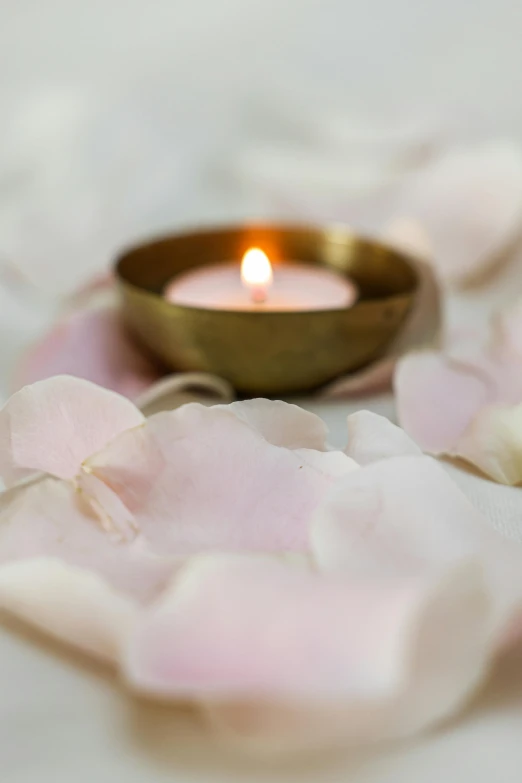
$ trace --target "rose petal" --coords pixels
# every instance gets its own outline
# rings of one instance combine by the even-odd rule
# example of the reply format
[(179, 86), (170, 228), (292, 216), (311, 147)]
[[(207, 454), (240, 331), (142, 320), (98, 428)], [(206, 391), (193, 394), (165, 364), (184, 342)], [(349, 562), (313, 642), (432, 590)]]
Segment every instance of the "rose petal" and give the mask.
[[(299, 698), (340, 701), (348, 696), (365, 699), (394, 692), (401, 681), (403, 672), (405, 629), (417, 607), (417, 592), (404, 588), (391, 591), (384, 606), (381, 590), (370, 587), (348, 589), (341, 580), (329, 580), (305, 570), (260, 557), (211, 555), (194, 559), (178, 577), (172, 588), (146, 617), (137, 632), (127, 662), (127, 674), (140, 688), (170, 696), (225, 696)], [(358, 626), (359, 634), (348, 634), (342, 616)], [(373, 621), (364, 624), (366, 615)]]
[(123, 397), (84, 380), (66, 376), (59, 376), (24, 388), (12, 396), (0, 412), (0, 474), (8, 486), (23, 478), (40, 471), (64, 478), (72, 478), (78, 472), (81, 462), (87, 457), (104, 446), (114, 436), (127, 429), (139, 425), (143, 420), (143, 416), (133, 404)]
[(15, 373), (14, 388), (18, 389), (25, 385), (56, 375), (66, 374), (80, 377), (122, 394), (132, 399), (140, 394), (161, 377), (161, 373), (136, 344), (128, 333), (116, 308), (112, 307), (93, 307), (73, 312), (60, 322), (38, 343), (25, 356)]
[(504, 629), (516, 607), (522, 606), (522, 553), (491, 529), (442, 468), (430, 457), (403, 456), (377, 462), (345, 476), (316, 511), (312, 528), (312, 546), (320, 565), (324, 570), (376, 578), (411, 573), (423, 574), (455, 563), (473, 560), (482, 563), (495, 612), (492, 622), (497, 630)]
[(124, 540), (132, 540), (138, 531), (138, 527), (134, 517), (125, 506), (117, 494), (109, 487), (84, 467), (75, 479), (75, 485), (82, 494), (82, 499), (89, 506), (104, 530)]
[(379, 460), (402, 455), (418, 455), (422, 453), (418, 446), (410, 439), (402, 429), (391, 422), (386, 417), (380, 416), (369, 411), (360, 411), (349, 416), (347, 420), (348, 428), (348, 444), (345, 453), (352, 458), (360, 465), (365, 465)]
[(489, 607), (481, 586), (480, 571), (466, 566), (436, 581), (404, 579), (366, 583), (329, 578), (262, 558), (217, 556), (197, 559), (187, 566), (171, 589), (138, 625), (126, 658), (125, 674), (133, 686), (145, 692), (172, 698), (197, 697), (217, 705), (222, 717), (229, 722), (249, 712), (244, 705), (258, 699), (258, 710), (250, 708), (249, 722), (239, 727), (240, 733), (274, 740), (274, 720), (277, 743), (287, 743), (297, 726), (285, 725), (283, 718), (293, 714), (292, 702), (302, 715), (296, 719), (300, 742), (316, 746), (338, 740), (372, 741), (411, 733), (448, 714), (467, 697), (483, 675), (489, 650), (487, 642)]
[(395, 383), (399, 421), (424, 449), (437, 453), (444, 453), (465, 458), (499, 481), (511, 483), (518, 480), (517, 468), (513, 468), (516, 449), (515, 442), (508, 433), (504, 433), (506, 417), (512, 417), (515, 427), (518, 420), (517, 411), (509, 412), (506, 407), (522, 403), (522, 304), (518, 302), (494, 316), (491, 324), (490, 335), (486, 340), (476, 338), (470, 333), (457, 332), (445, 354), (431, 354), (412, 355), (403, 359), (397, 369)]
[(404, 357), (397, 366), (394, 380), (398, 417), (400, 424), (422, 449), (434, 453), (449, 452), (464, 432), (479, 409), (490, 400), (492, 392), (487, 377), (475, 367), (453, 360), (435, 352), (422, 352)]
[(522, 405), (509, 407), (495, 406), (482, 409), (459, 440), (454, 450), (455, 455), (461, 457), (479, 468), (486, 474), (502, 484), (515, 485), (522, 483)]
[(270, 443), (276, 446), (283, 446), (290, 449), (314, 449), (325, 452), (328, 429), (320, 417), (296, 405), (277, 400), (276, 401), (260, 398), (250, 400), (234, 402), (225, 408), (259, 433)]
[[(344, 462), (346, 472), (354, 468), (354, 462), (344, 455), (317, 454), (312, 461), (291, 450), (268, 443), (263, 436), (235, 415), (238, 408), (215, 407), (207, 408), (197, 404), (190, 404), (176, 410), (155, 415), (142, 427), (124, 433), (110, 443), (108, 447), (85, 463), (88, 470), (117, 493), (145, 535), (162, 551), (185, 555), (208, 549), (247, 549), (266, 551), (290, 550), (301, 551), (307, 547), (307, 523), (311, 513), (340, 472), (339, 462)], [(172, 519), (172, 525), (165, 525), (165, 519)]]
[(303, 463), (313, 468), (324, 475), (327, 479), (341, 477), (351, 470), (357, 469), (359, 466), (356, 461), (341, 451), (320, 452), (312, 449), (298, 449), (293, 452)]
[(117, 592), (95, 573), (70, 566), (58, 560), (43, 558), (33, 558), (0, 565), (0, 608), (7, 611), (43, 631), (89, 654), (107, 661), (116, 662), (136, 616), (136, 610), (132, 601)]
[(423, 225), (432, 242), (434, 259), (439, 273), (448, 282), (462, 284), (489, 266), (516, 237), (522, 218), (522, 153), (516, 145), (502, 142), (494, 142), (473, 147), (449, 151), (409, 177), (399, 198), (397, 209), (417, 220)]
[(175, 560), (153, 553), (140, 537), (129, 543), (104, 531), (99, 521), (71, 484), (47, 477), (3, 493), (0, 498), (0, 570), (6, 564), (43, 558), (51, 558), (77, 568), (97, 574), (115, 589), (140, 602), (146, 602), (154, 598), (164, 586), (177, 564)]

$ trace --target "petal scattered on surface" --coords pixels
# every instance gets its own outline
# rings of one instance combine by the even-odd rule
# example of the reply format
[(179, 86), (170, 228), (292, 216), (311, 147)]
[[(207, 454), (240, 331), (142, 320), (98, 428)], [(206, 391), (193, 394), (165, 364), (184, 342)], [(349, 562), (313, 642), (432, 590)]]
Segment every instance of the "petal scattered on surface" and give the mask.
[(88, 380), (133, 399), (142, 393), (161, 377), (161, 373), (136, 344), (125, 328), (120, 315), (115, 307), (93, 307), (75, 311), (64, 318), (28, 352), (15, 372), (13, 388), (18, 389), (25, 385), (57, 375), (67, 374)]
[(423, 450), (438, 453), (450, 451), (464, 432), (479, 409), (490, 401), (492, 392), (487, 376), (471, 366), (452, 360), (437, 352), (421, 352), (405, 356), (397, 366), (394, 382), (399, 423)]
[(405, 579), (364, 582), (325, 577), (266, 559), (221, 557), (198, 558), (187, 566), (169, 592), (139, 624), (126, 659), (125, 675), (137, 690), (161, 696), (203, 698), (210, 706), (211, 713), (242, 739), (279, 749), (315, 747), (340, 741), (367, 742), (406, 735), (444, 717), (469, 696), (484, 674), (488, 653), (489, 603), (485, 597), (479, 570), (466, 565), (434, 581)]
[(408, 573), (423, 574), (461, 562), (474, 561), (482, 563), (488, 588), (495, 606), (495, 615), (492, 620), (496, 630), (501, 632), (514, 611), (522, 606), (522, 550), (506, 541), (490, 527), (442, 468), (431, 457), (403, 456), (380, 461), (347, 475), (339, 482), (316, 512), (312, 529), (313, 548), (321, 568), (330, 571), (380, 578)]
[(292, 449), (314, 449), (325, 452), (328, 430), (324, 421), (318, 416), (296, 405), (277, 400), (259, 398), (250, 400), (234, 402), (225, 408), (261, 434), (266, 441), (276, 446), (281, 446)]
[[(155, 415), (142, 427), (127, 432), (112, 441), (107, 448), (87, 461), (87, 469), (114, 490), (154, 546), (169, 552), (186, 555), (210, 549), (278, 551), (282, 550), (303, 551), (307, 546), (307, 524), (312, 512), (341, 472), (343, 461), (347, 472), (354, 469), (353, 461), (339, 453), (333, 458), (327, 453), (317, 453), (312, 461), (289, 449), (268, 443), (261, 434), (239, 418), (234, 411), (222, 406), (207, 408), (197, 404), (190, 404), (176, 410)], [(165, 519), (172, 519), (172, 525), (165, 524)]]
[(519, 447), (520, 414), (517, 408), (522, 401), (522, 304), (520, 300), (494, 316), (491, 322), (489, 336), (460, 330), (453, 337), (445, 353), (410, 354), (399, 363), (395, 378), (395, 387), (399, 420), (409, 434), (427, 451), (462, 457), (496, 480), (505, 483), (518, 483), (522, 476), (517, 464)]
[[(342, 580), (326, 579), (317, 574), (264, 557), (215, 555), (195, 559), (187, 565), (172, 587), (144, 620), (133, 643), (128, 661), (128, 673), (134, 683), (149, 691), (174, 696), (211, 696), (273, 697), (340, 701), (348, 696), (363, 699), (394, 692), (403, 676), (405, 630), (417, 608), (418, 598), (416, 591), (400, 587), (384, 604), (381, 590), (372, 586), (348, 589)], [(350, 634), (347, 626), (353, 622)]]
[(139, 425), (143, 420), (143, 416), (131, 402), (115, 393), (84, 380), (67, 376), (58, 376), (23, 388), (12, 396), (0, 412), (0, 474), (8, 486), (23, 478), (38, 472), (45, 472), (63, 478), (72, 478), (78, 471), (83, 460), (106, 445), (109, 440), (126, 429)]
[(321, 473), (327, 478), (332, 478), (341, 477), (352, 470), (359, 468), (359, 464), (351, 457), (341, 451), (335, 450), (327, 452), (321, 452), (311, 449), (298, 449), (294, 452), (303, 463), (314, 468)]
[(142, 537), (136, 537), (131, 542), (123, 540), (121, 536), (112, 536), (104, 531), (97, 516), (70, 483), (46, 477), (29, 484), (6, 491), (0, 497), (0, 568), (7, 564), (41, 558), (51, 558), (98, 575), (116, 590), (142, 603), (153, 600), (163, 588), (177, 565), (175, 560), (153, 552)]
[(513, 407), (494, 406), (482, 409), (459, 440), (455, 450), (456, 455), (465, 459), (476, 466), (487, 475), (502, 484), (515, 485), (522, 483), (522, 404)]
[(395, 425), (386, 418), (368, 411), (360, 411), (349, 416), (347, 420), (348, 428), (348, 444), (345, 451), (347, 455), (354, 459), (357, 464), (364, 465), (383, 459), (403, 455), (418, 455), (422, 453), (420, 449), (401, 428)]
[(130, 599), (119, 593), (95, 573), (70, 566), (62, 561), (49, 558), (32, 558), (0, 565), (0, 608), (58, 639), (102, 660), (117, 662), (137, 614), (136, 606)]

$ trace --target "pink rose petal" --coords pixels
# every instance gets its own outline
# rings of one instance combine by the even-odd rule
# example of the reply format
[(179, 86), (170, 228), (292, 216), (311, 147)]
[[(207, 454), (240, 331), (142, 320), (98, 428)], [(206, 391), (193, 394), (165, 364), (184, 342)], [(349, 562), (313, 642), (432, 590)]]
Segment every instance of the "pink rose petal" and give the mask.
[(395, 425), (386, 418), (368, 411), (360, 411), (349, 416), (347, 420), (348, 428), (348, 444), (346, 450), (347, 455), (354, 459), (360, 465), (364, 465), (395, 456), (406, 455), (418, 455), (422, 453), (420, 449), (406, 434), (401, 428)]
[(108, 534), (82, 497), (70, 483), (46, 477), (27, 485), (10, 490), (1, 496), (0, 507), (0, 569), (6, 564), (43, 558), (52, 558), (71, 566), (97, 574), (115, 589), (140, 602), (147, 602), (156, 596), (170, 577), (178, 562), (152, 550), (142, 537), (136, 537), (130, 542)]
[(492, 529), (439, 465), (430, 457), (404, 456), (376, 462), (344, 477), (316, 512), (312, 530), (313, 549), (322, 568), (339, 573), (383, 578), (409, 573), (425, 574), (455, 563), (473, 561), (482, 563), (495, 611), (491, 621), (497, 632), (504, 630), (515, 609), (522, 607), (522, 551), (515, 548)]
[(359, 468), (358, 463), (346, 454), (340, 451), (319, 452), (313, 449), (298, 449), (293, 453), (305, 464), (321, 473), (328, 480), (332, 478), (342, 477), (348, 472)]
[(280, 401), (274, 401), (260, 398), (232, 403), (225, 408), (257, 431), (270, 443), (276, 446), (283, 446), (290, 449), (298, 449), (305, 448), (326, 451), (326, 439), (328, 432), (326, 425), (320, 417), (296, 405)]
[(67, 376), (60, 376), (25, 387), (11, 397), (0, 412), (0, 474), (8, 486), (23, 478), (40, 471), (64, 478), (74, 477), (84, 459), (101, 448), (112, 438), (123, 431), (142, 423), (144, 417), (130, 401), (106, 389), (101, 388), (87, 381)]
[(510, 407), (494, 406), (483, 408), (474, 419), (462, 436), (454, 450), (455, 455), (460, 457), (475, 465), (487, 475), (502, 484), (515, 485), (522, 483), (522, 404)]
[(491, 390), (487, 376), (475, 367), (453, 360), (435, 352), (412, 353), (400, 361), (397, 367), (394, 380), (398, 417), (401, 425), (422, 449), (435, 453), (450, 451), (469, 425), (476, 412), (491, 399)]
[(133, 399), (143, 392), (161, 377), (161, 373), (129, 335), (116, 308), (111, 307), (90, 307), (78, 310), (67, 316), (36, 344), (23, 359), (15, 374), (14, 385), (15, 389), (55, 375), (65, 374), (80, 377)]
[[(323, 578), (319, 575), (262, 557), (213, 555), (192, 560), (159, 604), (147, 615), (133, 642), (127, 662), (127, 672), (135, 684), (150, 692), (159, 692), (164, 695), (220, 697), (307, 698), (337, 702), (348, 696), (365, 699), (393, 693), (400, 684), (403, 674), (405, 630), (418, 606), (418, 593), (400, 585), (383, 603), (381, 590), (371, 587), (348, 588), (341, 580)], [(357, 625), (359, 634), (348, 633), (343, 617)]]
[(112, 588), (108, 583), (91, 571), (72, 567), (60, 560), (42, 557), (16, 561), (0, 566), (0, 609), (7, 611), (56, 638), (102, 660), (117, 662), (136, 617), (136, 608), (132, 601)]
[(457, 334), (446, 353), (413, 354), (404, 358), (398, 365), (395, 378), (398, 416), (401, 424), (423, 449), (436, 453), (443, 453), (464, 458), (495, 479), (504, 483), (518, 483), (522, 477), (517, 465), (517, 433), (520, 426), (517, 407), (522, 401), (522, 306), (518, 303), (493, 317), (489, 338), (481, 342), (462, 332)]
[[(192, 403), (176, 410), (155, 415), (142, 427), (123, 433), (99, 453), (85, 462), (86, 468), (115, 492), (135, 519), (138, 526), (158, 549), (181, 555), (217, 548), (261, 551), (304, 550), (307, 540), (307, 522), (312, 512), (344, 467), (346, 472), (354, 469), (354, 461), (339, 453), (334, 458), (327, 453), (314, 455), (313, 460), (290, 449), (268, 443), (262, 433), (237, 417), (237, 409), (218, 406), (210, 408)], [(281, 404), (273, 404), (276, 416), (281, 416)]]
[[(139, 623), (125, 660), (125, 674), (133, 686), (141, 691), (167, 697), (205, 699), (229, 729), (239, 731), (244, 739), (314, 747), (338, 741), (372, 741), (409, 734), (448, 714), (470, 694), (484, 672), (488, 651), (488, 627), (489, 605), (482, 588), (479, 569), (464, 566), (439, 579), (356, 580), (326, 577), (265, 559), (218, 557), (199, 558), (189, 564), (160, 602)], [(246, 712), (247, 722), (240, 721)]]

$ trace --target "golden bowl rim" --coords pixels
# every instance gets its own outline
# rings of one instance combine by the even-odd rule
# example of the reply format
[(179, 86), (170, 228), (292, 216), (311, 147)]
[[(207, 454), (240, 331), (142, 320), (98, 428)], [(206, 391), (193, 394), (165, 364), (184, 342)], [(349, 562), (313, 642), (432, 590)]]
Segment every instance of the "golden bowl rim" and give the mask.
[[(242, 317), (257, 319), (270, 317), (287, 318), (307, 316), (316, 317), (339, 314), (355, 310), (366, 304), (390, 302), (400, 297), (414, 297), (419, 288), (420, 280), (414, 255), (385, 241), (354, 229), (344, 223), (296, 222), (265, 220), (244, 220), (236, 222), (211, 223), (189, 226), (179, 229), (145, 236), (122, 247), (116, 255), (112, 266), (117, 282), (153, 299), (160, 300), (165, 307), (181, 312), (213, 313), (227, 315), (240, 313)], [(347, 238), (378, 248), (399, 257), (408, 267), (413, 279), (411, 286), (384, 296), (358, 298), (350, 306), (320, 309), (280, 310), (241, 310), (218, 307), (212, 308), (170, 302), (161, 293), (132, 282), (122, 273), (121, 266), (127, 257), (136, 252), (170, 240), (182, 239), (216, 233), (232, 233), (248, 229), (272, 231), (296, 232), (320, 235), (330, 231), (343, 234)], [(216, 259), (211, 262), (201, 264), (201, 266), (230, 262), (229, 258), (222, 261)], [(330, 268), (328, 264), (322, 264), (320, 260), (311, 263)], [(288, 263), (292, 263), (292, 259), (284, 259)], [(348, 276), (336, 270), (342, 276)]]

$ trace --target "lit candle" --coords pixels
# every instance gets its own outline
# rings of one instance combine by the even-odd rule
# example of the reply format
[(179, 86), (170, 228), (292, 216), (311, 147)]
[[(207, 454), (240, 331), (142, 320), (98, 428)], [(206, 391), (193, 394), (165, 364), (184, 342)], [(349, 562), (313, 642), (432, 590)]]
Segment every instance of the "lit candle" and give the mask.
[(242, 259), (241, 268), (241, 280), (244, 286), (249, 293), (251, 301), (257, 304), (265, 303), (267, 297), (268, 290), (273, 282), (273, 274), (272, 267), (268, 258), (264, 252), (257, 248), (252, 248), (246, 252)]
[(347, 308), (354, 304), (357, 297), (357, 287), (348, 279), (324, 267), (298, 263), (279, 263), (273, 269), (266, 254), (258, 248), (252, 248), (245, 253), (241, 264), (226, 262), (199, 267), (178, 276), (167, 284), (164, 295), (167, 300), (175, 304), (210, 309), (268, 311), (302, 311)]

